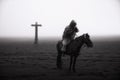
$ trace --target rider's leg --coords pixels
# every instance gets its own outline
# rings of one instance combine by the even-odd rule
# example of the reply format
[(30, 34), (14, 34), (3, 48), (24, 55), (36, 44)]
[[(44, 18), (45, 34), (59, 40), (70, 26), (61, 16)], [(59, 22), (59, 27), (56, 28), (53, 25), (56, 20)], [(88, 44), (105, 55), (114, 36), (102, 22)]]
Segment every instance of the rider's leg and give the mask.
[(63, 39), (62, 43), (63, 45), (61, 50), (64, 52), (66, 51), (67, 39)]
[(63, 55), (64, 57), (65, 54), (67, 45), (70, 43), (70, 39), (66, 39), (68, 38), (64, 39), (63, 39), (62, 43), (63, 45), (61, 51), (62, 49)]

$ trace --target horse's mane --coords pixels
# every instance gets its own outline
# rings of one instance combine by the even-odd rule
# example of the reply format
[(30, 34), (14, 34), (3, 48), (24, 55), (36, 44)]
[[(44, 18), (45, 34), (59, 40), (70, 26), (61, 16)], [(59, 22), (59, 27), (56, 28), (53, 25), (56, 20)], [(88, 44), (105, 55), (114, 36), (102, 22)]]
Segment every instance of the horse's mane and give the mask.
[(84, 35), (81, 35), (75, 38), (76, 41), (77, 39), (77, 41), (81, 39), (83, 36)]

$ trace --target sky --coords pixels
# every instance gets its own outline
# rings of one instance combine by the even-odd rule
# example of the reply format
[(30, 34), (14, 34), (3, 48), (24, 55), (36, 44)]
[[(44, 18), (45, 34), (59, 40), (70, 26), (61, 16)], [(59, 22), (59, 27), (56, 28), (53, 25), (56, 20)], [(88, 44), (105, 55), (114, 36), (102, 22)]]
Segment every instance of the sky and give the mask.
[(39, 27), (38, 32), (39, 37), (61, 37), (63, 33), (65, 27), (69, 24), (71, 20), (75, 20), (77, 22), (77, 26), (79, 30), (79, 34), (78, 32), (77, 35), (80, 35), (84, 33), (88, 33), (93, 36), (120, 36), (120, 0), (0, 0), (0, 37), (34, 37), (35, 29), (35, 28), (30, 25), (33, 24), (37, 21), (37, 22), (43, 26)]

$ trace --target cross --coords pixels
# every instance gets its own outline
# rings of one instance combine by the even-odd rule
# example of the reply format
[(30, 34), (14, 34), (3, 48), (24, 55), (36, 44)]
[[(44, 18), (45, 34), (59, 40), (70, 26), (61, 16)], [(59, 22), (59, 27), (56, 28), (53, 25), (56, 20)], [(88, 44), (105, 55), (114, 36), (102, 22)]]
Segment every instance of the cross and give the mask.
[(36, 22), (37, 23), (30, 25), (35, 27), (35, 39), (34, 44), (37, 44), (38, 42), (38, 27), (43, 25), (39, 24)]

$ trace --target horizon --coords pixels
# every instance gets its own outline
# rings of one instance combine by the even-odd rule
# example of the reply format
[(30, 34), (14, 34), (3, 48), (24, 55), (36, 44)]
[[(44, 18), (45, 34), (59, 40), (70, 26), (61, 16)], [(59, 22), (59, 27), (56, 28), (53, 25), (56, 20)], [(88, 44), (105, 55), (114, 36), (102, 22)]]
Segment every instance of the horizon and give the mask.
[[(0, 42), (15, 42), (13, 41), (22, 42), (22, 41), (29, 42), (34, 42), (34, 38), (32, 37), (0, 37)], [(90, 36), (90, 39), (94, 41), (120, 41), (120, 36)], [(47, 42), (52, 41), (58, 41), (62, 39), (62, 37), (38, 37), (38, 42), (42, 42), (46, 41), (44, 42), (49, 41)], [(78, 37), (78, 36), (77, 35), (77, 37)]]

